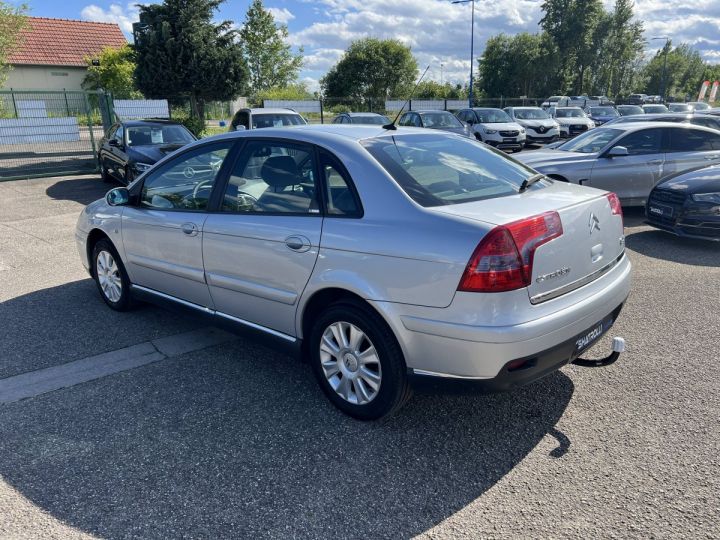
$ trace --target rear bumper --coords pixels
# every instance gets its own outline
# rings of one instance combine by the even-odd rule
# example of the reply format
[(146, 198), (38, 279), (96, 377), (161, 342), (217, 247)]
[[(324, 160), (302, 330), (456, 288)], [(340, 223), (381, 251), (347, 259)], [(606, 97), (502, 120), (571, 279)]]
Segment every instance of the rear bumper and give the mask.
[(629, 295), (631, 264), (625, 255), (610, 272), (572, 292), (537, 305), (530, 305), (526, 289), (496, 295), (488, 294), (483, 298), (475, 293), (457, 293), (451, 305), (446, 308), (430, 308), (383, 302), (373, 302), (392, 328), (402, 347), (407, 366), (414, 374), (459, 379), (487, 380), (490, 385), (497, 385), (498, 381), (488, 381), (500, 377), (507, 363), (520, 359), (536, 358), (535, 367), (526, 374), (515, 374), (510, 379), (536, 378), (568, 362), (571, 357), (566, 348), (569, 342), (622, 306)]
[[(484, 379), (477, 379), (461, 377), (455, 377), (411, 369), (407, 372), (411, 382), (417, 390), (436, 392), (474, 392), (487, 393), (508, 391), (529, 384), (554, 372), (577, 358), (583, 351), (577, 351), (576, 346), (578, 335), (562, 343), (533, 355), (507, 362), (495, 377)], [(610, 328), (619, 315), (624, 304), (621, 304), (601, 320), (609, 322), (604, 332)]]

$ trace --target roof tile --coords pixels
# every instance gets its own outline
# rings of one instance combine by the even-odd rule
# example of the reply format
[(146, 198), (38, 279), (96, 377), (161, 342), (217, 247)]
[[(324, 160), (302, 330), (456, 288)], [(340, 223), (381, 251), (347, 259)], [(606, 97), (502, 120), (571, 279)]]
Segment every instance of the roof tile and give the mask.
[(82, 66), (86, 66), (86, 58), (97, 54), (105, 47), (120, 47), (128, 43), (118, 24), (35, 17), (28, 17), (28, 25), (22, 33), (22, 41), (18, 49), (9, 57), (9, 63), (16, 65)]

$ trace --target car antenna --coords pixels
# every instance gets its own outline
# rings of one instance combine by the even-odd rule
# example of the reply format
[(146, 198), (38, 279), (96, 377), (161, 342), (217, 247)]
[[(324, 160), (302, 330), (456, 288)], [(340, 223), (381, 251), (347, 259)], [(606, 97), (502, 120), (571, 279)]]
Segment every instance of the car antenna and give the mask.
[(414, 96), (415, 91), (429, 69), (430, 65), (428, 65), (423, 73), (415, 85), (408, 99), (404, 103), (394, 119), (391, 123), (382, 126), (383, 129), (390, 130), (396, 130), (397, 128), (395, 124), (402, 113), (405, 107)]

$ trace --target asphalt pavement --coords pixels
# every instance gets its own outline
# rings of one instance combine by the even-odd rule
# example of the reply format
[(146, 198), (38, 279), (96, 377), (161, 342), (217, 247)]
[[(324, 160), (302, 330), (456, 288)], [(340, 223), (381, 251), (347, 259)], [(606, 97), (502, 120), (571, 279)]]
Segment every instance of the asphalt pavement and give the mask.
[[(590, 369), (571, 366), (513, 393), (490, 395), (417, 395), (394, 418), (364, 424), (342, 415), (325, 400), (306, 364), (239, 337), (182, 349), (189, 332), (203, 332), (201, 321), (147, 305), (123, 315), (107, 309), (79, 261), (73, 237), (75, 221), (84, 204), (102, 195), (109, 187), (94, 177), (0, 183), (0, 383), (34, 372), (64, 371), (123, 349), (157, 344), (163, 355), (134, 367), (99, 374), (63, 388), (0, 405), (0, 538), (390, 538), (422, 537), (511, 538), (717, 538), (720, 534), (720, 269), (720, 245), (678, 239), (645, 226), (639, 210), (626, 211), (627, 250), (634, 265), (633, 292), (612, 333), (627, 338), (628, 351), (610, 368)], [(593, 351), (600, 357), (609, 346), (610, 335)]]

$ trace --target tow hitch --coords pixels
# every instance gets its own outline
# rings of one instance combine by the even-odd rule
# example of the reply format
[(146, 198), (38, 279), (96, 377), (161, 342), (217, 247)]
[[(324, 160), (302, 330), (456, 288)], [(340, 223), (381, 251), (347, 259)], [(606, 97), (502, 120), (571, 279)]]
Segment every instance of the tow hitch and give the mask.
[(613, 364), (625, 350), (625, 340), (621, 337), (614, 337), (612, 343), (612, 351), (610, 355), (600, 359), (589, 359), (577, 358), (571, 363), (584, 367), (604, 367)]

